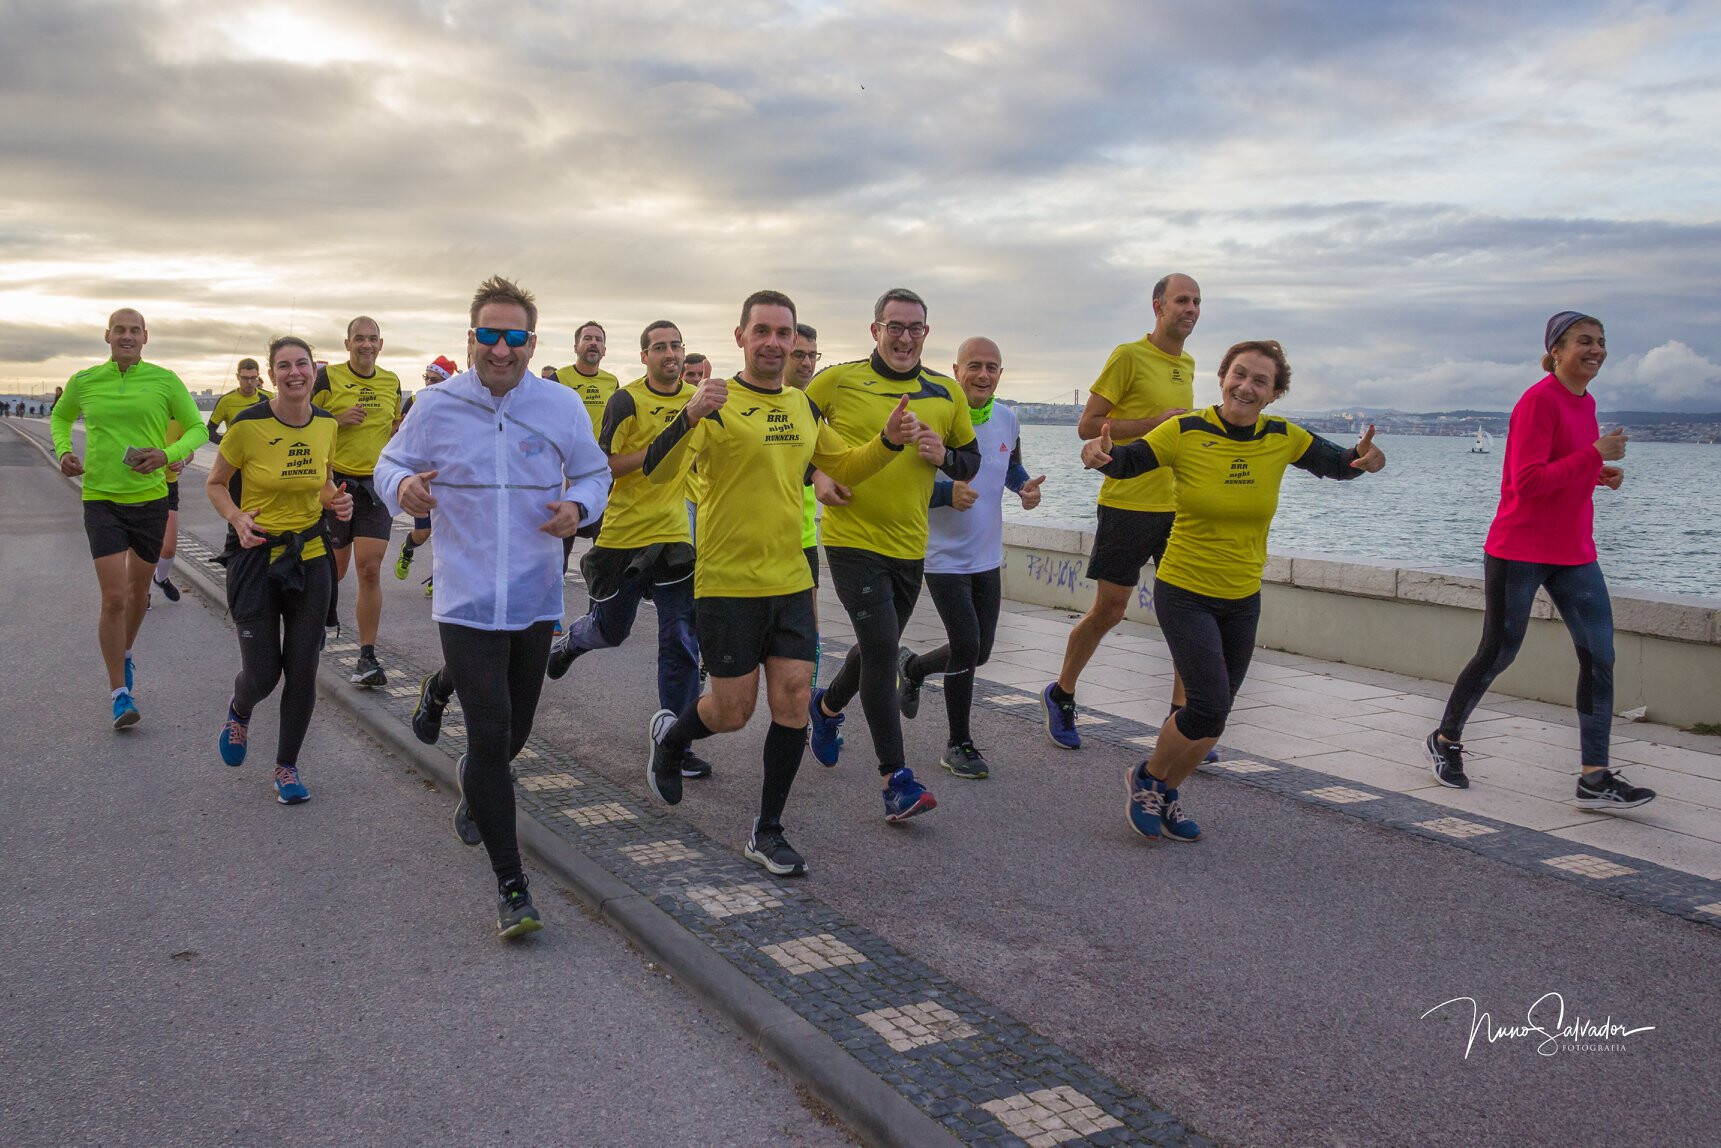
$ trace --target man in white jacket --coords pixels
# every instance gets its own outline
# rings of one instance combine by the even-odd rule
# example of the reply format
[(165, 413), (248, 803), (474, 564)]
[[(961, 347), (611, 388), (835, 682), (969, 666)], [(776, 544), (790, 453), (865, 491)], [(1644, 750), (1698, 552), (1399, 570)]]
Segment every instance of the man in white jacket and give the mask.
[(439, 624), (445, 666), (421, 684), (420, 708), (434, 707), (436, 721), (451, 694), (460, 696), (470, 749), (456, 768), (461, 789), (454, 830), (467, 845), (485, 844), (499, 885), (498, 928), (504, 938), (518, 937), (542, 927), (520, 864), (509, 763), (531, 734), (553, 630), (563, 611), (562, 540), (601, 515), (607, 502), (611, 475), (577, 394), (530, 371), (538, 313), (533, 297), (510, 281), (495, 276), (481, 284), (470, 305), (469, 369), (422, 394), (378, 461), (374, 484), (391, 512), (431, 517), (438, 544), (434, 553), (432, 615)]

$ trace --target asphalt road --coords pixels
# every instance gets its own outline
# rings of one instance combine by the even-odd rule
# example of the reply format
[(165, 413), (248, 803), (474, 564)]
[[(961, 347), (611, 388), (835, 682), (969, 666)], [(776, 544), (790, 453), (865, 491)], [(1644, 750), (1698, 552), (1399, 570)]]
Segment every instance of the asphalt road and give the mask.
[(313, 801), (292, 809), (276, 804), (269, 781), (275, 707), (266, 701), (253, 726), (254, 760), (235, 770), (220, 764), (213, 744), (238, 652), (227, 623), (189, 591), (176, 606), (157, 598), (138, 642), (139, 727), (114, 734), (95, 639), (96, 591), (75, 493), (28, 447), (0, 429), (0, 598), (7, 655), (0, 663), (0, 1001), (0, 1142), (8, 1145), (285, 1143), (844, 1144), (852, 1140), (802, 1102), (791, 1084), (686, 992), (583, 912), (542, 873), (533, 885), (548, 928), (519, 945), (494, 938), (494, 883), (481, 857), (452, 838), (446, 799), (327, 706), (318, 711), (302, 758)]
[[(929, 691), (907, 737), (910, 759), (939, 796), (939, 809), (902, 827), (883, 823), (864, 722), (855, 706), (841, 766), (826, 772), (807, 759), (785, 819), (791, 839), (810, 860), (809, 888), (835, 908), (974, 990), (1216, 1138), (1242, 1144), (1711, 1144), (1721, 1064), (1711, 1032), (1721, 1008), (1717, 931), (1430, 841), (1387, 830), (1218, 777), (1199, 776), (1185, 792), (1208, 837), (1194, 846), (1143, 843), (1124, 828), (1122, 776), (1131, 754), (1099, 742), (1075, 755), (1048, 747), (1036, 723), (987, 711), (977, 718), (977, 739), (995, 768), (990, 782), (955, 782), (934, 764), (943, 741), (942, 695)], [(640, 749), (654, 697), (654, 618), (647, 605), (627, 646), (587, 657), (546, 690), (537, 728), (648, 800)], [(676, 814), (739, 850), (756, 800), (764, 718), (743, 732), (700, 743), (718, 774), (690, 784)], [(1608, 1042), (1613, 1050), (1537, 1052), (1538, 1037), (1474, 1041), (1467, 1005), (1422, 1020), (1440, 1002), (1472, 996), (1497, 1026), (1522, 1025), (1533, 1002), (1550, 992), (1562, 994), (1567, 1016), (1654, 1029)], [(385, 573), (384, 641), (427, 653), (437, 642), (418, 583), (427, 565), (402, 584)], [(214, 541), (221, 526), (204, 504), (188, 499), (187, 526)], [(437, 839), (447, 802), (431, 795), (424, 813)], [(582, 591), (569, 587), (570, 617), (585, 609)], [(351, 626), (351, 579), (342, 602)]]

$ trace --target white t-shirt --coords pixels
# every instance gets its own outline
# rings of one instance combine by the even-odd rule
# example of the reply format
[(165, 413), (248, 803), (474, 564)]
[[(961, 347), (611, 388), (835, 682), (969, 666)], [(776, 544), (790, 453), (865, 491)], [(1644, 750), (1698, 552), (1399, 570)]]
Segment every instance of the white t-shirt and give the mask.
[[(981, 456), (981, 469), (970, 482), (977, 494), (977, 501), (965, 512), (946, 505), (929, 510), (929, 537), (924, 571), (928, 573), (971, 574), (992, 570), (1002, 566), (1002, 498), (1012, 457), (1019, 440), (1019, 423), (1012, 409), (1000, 403), (994, 403), (990, 419), (973, 427)], [(939, 476), (940, 486), (949, 481)]]

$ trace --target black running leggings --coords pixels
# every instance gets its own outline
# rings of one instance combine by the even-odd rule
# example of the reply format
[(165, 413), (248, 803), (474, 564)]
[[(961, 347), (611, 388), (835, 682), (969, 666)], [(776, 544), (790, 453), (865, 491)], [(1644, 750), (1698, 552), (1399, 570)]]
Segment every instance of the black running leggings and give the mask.
[(248, 721), (257, 705), (271, 694), (283, 677), (276, 763), (295, 765), (315, 707), (317, 670), (324, 637), (324, 622), (333, 588), (332, 564), (319, 556), (302, 562), (303, 584), (299, 590), (285, 590), (277, 579), (266, 579), (267, 612), (255, 618), (235, 621), (243, 666), (234, 681), (232, 705), (236, 714)]
[(514, 795), (509, 763), (524, 746), (530, 734), (543, 683), (554, 623), (542, 620), (523, 630), (481, 630), (444, 622), (439, 625), (444, 662), (432, 687), (442, 696), (458, 695), (467, 731), (468, 753), (463, 785), (471, 817), (479, 829), (499, 883), (522, 874), (516, 833)]
[(1260, 591), (1241, 599), (1224, 599), (1195, 593), (1156, 579), (1153, 588), (1153, 603), (1156, 619), (1185, 687), (1187, 702), (1173, 716), (1179, 732), (1192, 742), (1219, 736), (1224, 730), (1228, 716), (1252, 659), (1260, 612)]
[(920, 590), (923, 564), (920, 560), (897, 559), (860, 549), (826, 546), (825, 553), (833, 584), (854, 628), (856, 638), (824, 693), (826, 709), (839, 713), (858, 692), (877, 756), (880, 775), (888, 775), (905, 765), (897, 684), (897, 661), (901, 637), (912, 614)]
[(949, 744), (957, 745), (971, 740), (970, 719), (974, 686), (974, 669), (990, 660), (1001, 603), (1001, 568), (972, 574), (926, 573), (925, 584), (947, 632), (948, 644), (911, 660), (906, 669), (912, 677), (922, 680), (934, 674), (942, 674), (949, 729)]

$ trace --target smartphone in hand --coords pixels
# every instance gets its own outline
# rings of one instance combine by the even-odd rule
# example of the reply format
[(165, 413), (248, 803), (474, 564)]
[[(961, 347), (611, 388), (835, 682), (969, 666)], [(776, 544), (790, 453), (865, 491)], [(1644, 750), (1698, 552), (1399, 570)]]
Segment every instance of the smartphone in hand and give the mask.
[(131, 446), (126, 448), (123, 458), (123, 462), (128, 466), (134, 467), (143, 459), (145, 452), (143, 449), (135, 446)]

